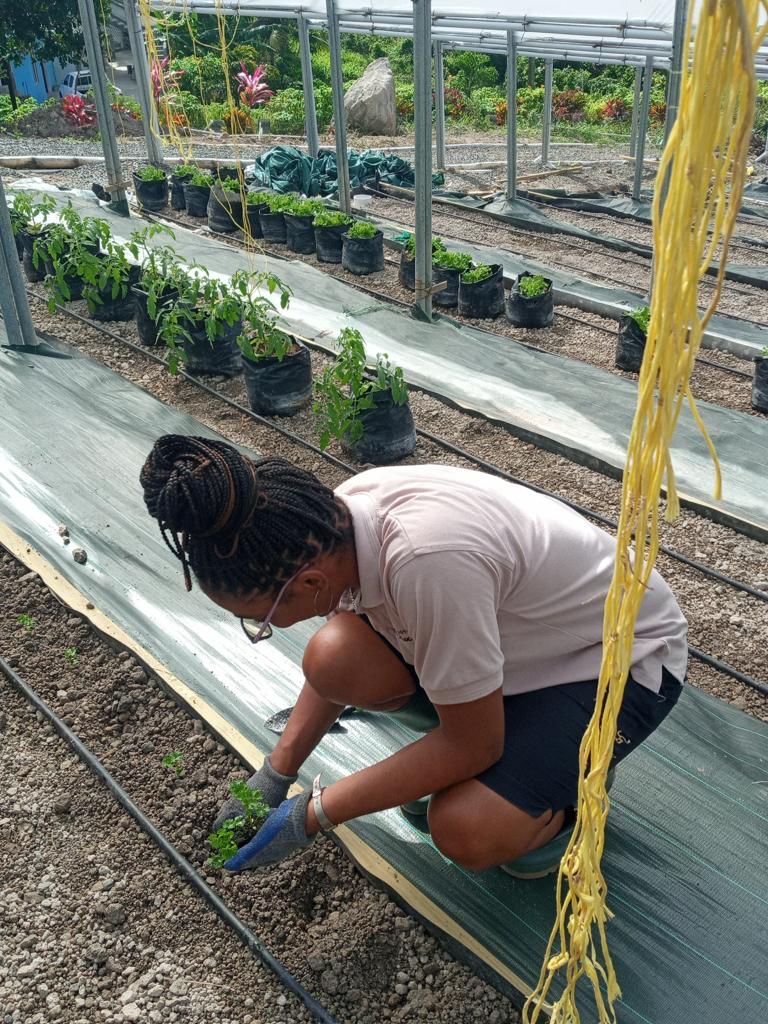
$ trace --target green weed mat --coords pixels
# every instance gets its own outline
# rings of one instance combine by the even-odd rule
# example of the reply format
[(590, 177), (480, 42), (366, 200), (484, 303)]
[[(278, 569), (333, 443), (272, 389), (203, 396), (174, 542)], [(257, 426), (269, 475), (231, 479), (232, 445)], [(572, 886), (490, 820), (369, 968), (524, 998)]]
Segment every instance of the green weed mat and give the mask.
[[(235, 248), (212, 237), (176, 228), (175, 248), (189, 261), (195, 260), (223, 278), (240, 268), (255, 270), (271, 268), (292, 288), (293, 298), (283, 317), (287, 329), (333, 352), (335, 339), (342, 327), (358, 327), (364, 335), (369, 360), (384, 351), (404, 370), (408, 382), (505, 425), (519, 437), (615, 476), (622, 471), (636, 403), (636, 384), (583, 363), (511, 342), (506, 338), (444, 318), (431, 325), (413, 319), (408, 312), (370, 298), (351, 286), (299, 261), (277, 260)], [(723, 470), (724, 492), (721, 501), (712, 497), (714, 475), (708, 448), (686, 405), (683, 409), (672, 448), (677, 483), (682, 501), (742, 531), (768, 539), (768, 476), (765, 472), (765, 453), (768, 446), (768, 420), (702, 402), (698, 407), (717, 448)], [(53, 192), (62, 203), (68, 198), (84, 213), (104, 216), (118, 239), (147, 223), (136, 217), (126, 220), (97, 205), (92, 196)]]
[[(50, 566), (261, 751), (271, 749), (275, 738), (262, 725), (269, 715), (293, 703), (301, 683), (300, 657), (313, 623), (278, 632), (270, 642), (253, 647), (244, 640), (238, 623), (194, 592), (185, 593), (178, 563), (163, 544), (155, 522), (145, 513), (138, 481), (139, 469), (156, 436), (168, 432), (214, 436), (197, 421), (164, 405), (121, 377), (87, 358), (59, 359), (0, 350), (0, 535), (12, 534), (44, 557)], [(660, 730), (620, 768), (614, 788), (605, 859), (610, 907), (616, 915), (608, 929), (623, 997), (617, 1013), (622, 1024), (725, 1024), (768, 1019), (768, 726), (690, 688)], [(474, 875), (449, 863), (394, 809), (353, 823), (353, 834), (388, 865), (390, 884), (418, 913), (425, 897), (447, 915), (439, 926), (465, 956), (499, 960), (499, 973), (523, 989), (535, 983), (553, 916), (553, 879), (521, 883), (496, 870)], [(388, 716), (362, 714), (345, 722), (345, 732), (327, 736), (301, 773), (305, 786), (318, 770), (329, 781), (383, 758), (414, 737)], [(583, 1024), (597, 1019), (589, 992), (583, 992)], [(79, 545), (87, 550), (87, 564), (76, 565), (70, 552)], [(66, 547), (57, 533), (60, 522), (68, 525), (73, 543)]]

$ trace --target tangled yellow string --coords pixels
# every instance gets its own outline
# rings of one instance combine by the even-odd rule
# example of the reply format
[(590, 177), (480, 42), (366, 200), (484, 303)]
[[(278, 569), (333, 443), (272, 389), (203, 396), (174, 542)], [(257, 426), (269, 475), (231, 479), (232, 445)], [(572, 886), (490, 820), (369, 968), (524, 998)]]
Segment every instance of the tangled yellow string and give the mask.
[[(609, 801), (604, 787), (614, 745), (618, 715), (631, 660), (635, 622), (658, 551), (660, 493), (666, 477), (668, 520), (678, 515), (679, 507), (669, 449), (683, 403), (686, 398), (710, 449), (715, 465), (715, 493), (719, 498), (721, 483), (716, 453), (697, 410), (690, 389), (690, 375), (703, 332), (720, 298), (728, 246), (741, 201), (755, 101), (754, 58), (766, 35), (767, 0), (705, 0), (701, 5), (691, 2), (686, 29), (679, 112), (661, 160), (653, 206), (655, 276), (646, 349), (639, 380), (637, 406), (626, 460), (614, 575), (605, 606), (603, 637), (604, 651), (595, 712), (581, 745), (578, 820), (560, 867), (557, 885), (557, 914), (537, 986), (524, 1007), (524, 1024), (535, 1024), (544, 1011), (554, 1024), (579, 1024), (576, 984), (585, 975), (591, 984), (601, 1024), (617, 1021), (613, 1002), (621, 996), (608, 946), (605, 926), (612, 915), (606, 904), (607, 889), (601, 866)], [(699, 285), (719, 246), (720, 264), (713, 295), (703, 314), (699, 312)], [(554, 1004), (547, 1003), (554, 980), (564, 968), (566, 985)], [(667, 180), (669, 189), (663, 201), (661, 183)], [(695, 20), (692, 60), (689, 53)]]

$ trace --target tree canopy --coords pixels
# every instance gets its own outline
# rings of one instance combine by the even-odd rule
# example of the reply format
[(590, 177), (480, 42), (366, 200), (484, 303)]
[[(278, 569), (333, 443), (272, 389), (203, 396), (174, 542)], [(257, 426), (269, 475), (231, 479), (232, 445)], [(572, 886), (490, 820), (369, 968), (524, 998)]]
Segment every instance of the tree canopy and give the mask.
[[(81, 32), (77, 0), (0, 0), (0, 62), (20, 63), (28, 53), (34, 60), (52, 60), (57, 57), (63, 62), (78, 60), (83, 51), (83, 40)], [(110, 7), (107, 3), (105, 15)], [(102, 11), (99, 7), (98, 12), (101, 17)]]

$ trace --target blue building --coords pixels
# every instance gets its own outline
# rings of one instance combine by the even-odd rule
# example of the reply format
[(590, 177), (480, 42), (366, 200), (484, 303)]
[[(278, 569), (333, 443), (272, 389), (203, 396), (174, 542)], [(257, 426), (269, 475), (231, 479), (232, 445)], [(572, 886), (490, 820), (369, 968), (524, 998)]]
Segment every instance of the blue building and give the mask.
[(51, 96), (57, 94), (59, 86), (64, 76), (65, 72), (58, 59), (44, 62), (34, 60), (28, 55), (21, 63), (13, 65), (12, 69), (16, 91), (19, 98), (33, 97), (40, 104)]

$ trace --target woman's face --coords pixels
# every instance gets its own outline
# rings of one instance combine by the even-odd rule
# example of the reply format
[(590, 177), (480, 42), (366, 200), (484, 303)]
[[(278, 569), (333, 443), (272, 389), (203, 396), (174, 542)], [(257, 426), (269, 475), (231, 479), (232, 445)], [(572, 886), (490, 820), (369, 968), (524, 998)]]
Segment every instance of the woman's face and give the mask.
[(215, 603), (238, 618), (263, 622), (272, 610), (270, 624), (277, 628), (285, 628), (298, 622), (329, 613), (338, 602), (341, 593), (332, 591), (325, 573), (307, 567), (301, 571), (278, 598), (277, 592), (267, 595), (257, 593), (241, 596), (205, 591), (207, 596)]

